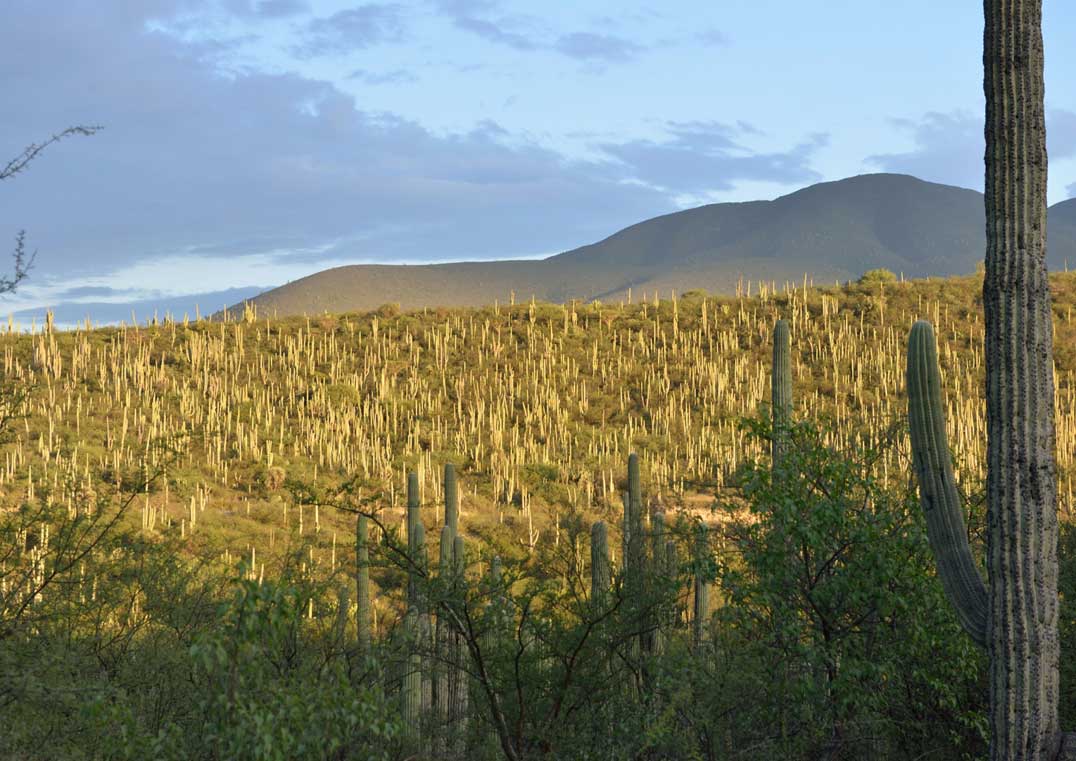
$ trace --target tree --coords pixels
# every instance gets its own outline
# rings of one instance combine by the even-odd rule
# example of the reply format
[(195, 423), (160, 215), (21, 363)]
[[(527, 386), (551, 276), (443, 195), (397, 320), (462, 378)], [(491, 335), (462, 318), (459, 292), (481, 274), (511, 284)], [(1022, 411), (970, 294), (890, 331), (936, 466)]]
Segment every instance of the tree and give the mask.
[[(42, 143), (32, 143), (17, 156), (9, 161), (0, 171), (0, 181), (11, 179), (22, 171), (50, 145), (72, 135), (90, 136), (101, 130), (102, 126), (87, 126), (77, 125), (66, 129), (53, 135)], [(28, 274), (33, 264), (37, 252), (27, 256), (25, 241), (25, 230), (20, 230), (16, 235), (14, 253), (13, 251), (14, 269), (12, 276), (0, 276), (0, 294), (12, 293)]]
[(728, 758), (749, 757), (832, 759), (859, 758), (916, 758), (926, 749), (954, 740), (960, 751), (946, 758), (973, 758), (984, 747), (983, 702), (975, 697), (983, 660), (972, 643), (959, 637), (959, 627), (940, 592), (930, 584), (930, 551), (912, 493), (898, 484), (886, 483), (880, 465), (897, 440), (898, 427), (864, 436), (846, 449), (826, 442), (834, 430), (829, 423), (784, 420), (774, 427), (765, 417), (743, 421), (750, 439), (782, 441), (780, 458), (771, 464), (749, 461), (742, 472), (742, 497), (722, 504), (728, 515), (722, 523), (728, 550), (718, 560), (719, 620), (717, 650), (729, 654), (731, 672), (750, 675), (725, 704), (735, 717)]
[(985, 180), (986, 248), (984, 285), (987, 422), (987, 585), (983, 583), (967, 542), (946, 439), (934, 337), (928, 323), (916, 323), (909, 342), (908, 371), (909, 408), (915, 464), (930, 535), (942, 581), (965, 629), (989, 654), (991, 758), (997, 761), (1046, 761), (1076, 757), (1076, 734), (1064, 734), (1059, 730), (1057, 504), (1051, 303), (1045, 258), (1047, 157), (1045, 136), (1042, 13), (1042, 0), (984, 0)]

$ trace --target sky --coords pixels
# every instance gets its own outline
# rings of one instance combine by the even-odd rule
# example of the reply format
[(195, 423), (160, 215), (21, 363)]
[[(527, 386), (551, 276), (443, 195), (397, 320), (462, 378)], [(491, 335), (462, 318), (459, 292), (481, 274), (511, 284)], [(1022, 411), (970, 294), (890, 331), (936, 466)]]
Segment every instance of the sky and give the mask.
[[(927, 0), (830, 0), (818, 4), (791, 0), (586, 0), (552, 3), (533, 0), (415, 0), (371, 3), (315, 0), (0, 0), (0, 88), (6, 103), (0, 126), (0, 165), (69, 125), (102, 125), (102, 131), (53, 144), (21, 174), (0, 183), (0, 258), (22, 228), (37, 255), (31, 277), (0, 308), (26, 318), (50, 305), (66, 323), (87, 315), (101, 323), (159, 313), (207, 313), (268, 288), (336, 265), (545, 257), (599, 240), (637, 221), (705, 203), (771, 199), (818, 182), (884, 170), (981, 191), (983, 174), (982, 3)], [(1050, 203), (1076, 196), (1076, 9), (1064, 0), (1044, 0)]]

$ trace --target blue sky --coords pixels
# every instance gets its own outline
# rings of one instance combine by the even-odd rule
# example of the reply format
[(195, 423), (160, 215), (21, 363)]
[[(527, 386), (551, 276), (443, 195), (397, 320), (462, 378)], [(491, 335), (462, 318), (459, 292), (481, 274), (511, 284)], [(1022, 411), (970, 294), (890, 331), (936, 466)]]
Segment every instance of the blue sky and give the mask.
[[(906, 172), (936, 182), (982, 189), (981, 3), (782, 0), (542, 3), (519, 0), (424, 0), (366, 3), (331, 0), (64, 0), (4, 0), (0, 25), (12, 31), (0, 56), (0, 85), (12, 112), (0, 125), (0, 159), (71, 124), (103, 124), (104, 132), (55, 145), (18, 178), (0, 183), (0, 240), (24, 227), (39, 255), (32, 279), (5, 306), (20, 311), (48, 304), (106, 321), (154, 308), (214, 310), (245, 294), (338, 264), (539, 257), (590, 243), (644, 218), (703, 203), (774, 198), (809, 184), (874, 171)], [(1046, 0), (1044, 9), (1051, 203), (1076, 195), (1076, 9), (1060, 0)]]

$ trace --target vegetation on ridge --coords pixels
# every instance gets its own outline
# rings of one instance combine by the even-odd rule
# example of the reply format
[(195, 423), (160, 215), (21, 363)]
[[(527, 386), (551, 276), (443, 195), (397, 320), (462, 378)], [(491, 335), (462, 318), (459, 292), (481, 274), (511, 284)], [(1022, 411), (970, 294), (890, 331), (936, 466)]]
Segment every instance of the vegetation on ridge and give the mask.
[[(957, 475), (974, 537), (981, 528), (982, 360), (977, 278), (896, 283), (874, 278), (842, 289), (765, 288), (761, 295), (716, 299), (698, 292), (659, 303), (515, 306), (267, 321), (251, 311), (240, 320), (2, 336), (6, 379), (30, 390), (24, 400), (7, 395), (0, 582), (0, 702), (19, 719), (0, 730), (0, 749), (12, 757), (137, 757), (364, 758), (371, 747), (388, 757), (462, 751), (573, 758), (972, 757), (983, 748), (982, 661), (960, 632), (932, 575), (922, 522), (908, 492), (911, 464), (903, 426), (903, 362), (907, 325), (924, 316), (936, 325)], [(474, 620), (467, 652), (488, 641), (488, 675), (470, 681), (465, 740), (412, 729), (396, 693), (416, 652), (422, 673), (439, 673), (409, 641), (439, 642), (438, 612)], [(1076, 275), (1054, 275), (1059, 469), (1063, 515), (1070, 510), (1073, 439), (1073, 323)], [(623, 580), (622, 502), (627, 454), (636, 451), (650, 538), (664, 515), (665, 552), (648, 538), (644, 556), (665, 568), (655, 584)], [(773, 322), (784, 318), (791, 332), (792, 420), (787, 439), (779, 466), (770, 470), (771, 432), (756, 414), (769, 406)], [(404, 510), (410, 471), (425, 537), (440, 537), (446, 521), (443, 465), (455, 463), (462, 551), (416, 558)], [(355, 511), (369, 515), (370, 645), (359, 645), (355, 577)], [(606, 524), (611, 573), (608, 616), (592, 607), (589, 537), (598, 520)], [(404, 589), (417, 567), (423, 569), (414, 588), (415, 624), (405, 625)], [(482, 711), (490, 693), (503, 695), (501, 727)], [(576, 645), (590, 660), (567, 680), (563, 667)], [(413, 706), (425, 717), (440, 703), (420, 685)], [(714, 622), (701, 627), (690, 612), (704, 595)], [(1076, 590), (1074, 569), (1062, 568), (1063, 595)], [(790, 544), (799, 547), (797, 567), (779, 560)], [(641, 619), (661, 637), (633, 638)], [(503, 563), (503, 578), (486, 570), (495, 552)], [(1076, 634), (1063, 607), (1062, 638)]]

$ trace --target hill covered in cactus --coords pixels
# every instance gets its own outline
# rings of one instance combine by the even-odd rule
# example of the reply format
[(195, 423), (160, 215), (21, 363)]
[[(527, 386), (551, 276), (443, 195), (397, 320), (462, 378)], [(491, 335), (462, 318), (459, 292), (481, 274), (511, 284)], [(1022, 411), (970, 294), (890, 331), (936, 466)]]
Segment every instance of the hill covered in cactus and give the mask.
[[(606, 518), (617, 512), (623, 459), (633, 449), (643, 457), (645, 479), (658, 500), (699, 511), (733, 483), (744, 460), (765, 454), (745, 440), (738, 421), (759, 411), (770, 398), (771, 329), (782, 316), (791, 329), (794, 415), (832, 418), (846, 440), (883, 431), (904, 419), (904, 349), (911, 322), (924, 317), (936, 324), (956, 453), (971, 484), (983, 459), (981, 322), (977, 276), (900, 283), (874, 274), (851, 286), (773, 290), (756, 283), (753, 296), (714, 297), (696, 289), (675, 299), (557, 305), (544, 302), (407, 312), (388, 310), (277, 320), (252, 314), (232, 322), (199, 321), (3, 336), (6, 375), (28, 394), (10, 414), (20, 414), (0, 481), (8, 502), (47, 488), (54, 500), (69, 500), (128, 482), (167, 459), (155, 446), (173, 438), (178, 458), (139, 502), (147, 532), (178, 532), (194, 544), (210, 539), (222, 551), (268, 558), (284, 536), (312, 536), (325, 557), (336, 558), (334, 534), (353, 531), (348, 519), (306, 507), (299, 483), (316, 484), (321, 499), (345, 482), (358, 481), (393, 523), (403, 521), (405, 471), (416, 469), (425, 504), (442, 499), (439, 471), (446, 461), (457, 464), (466, 530), (530, 544), (557, 538), (559, 517), (576, 509)], [(1059, 462), (1066, 489), (1076, 446), (1076, 322), (1076, 273), (1053, 275), (1057, 337)], [(908, 468), (893, 452), (893, 473)]]
[[(357, 312), (310, 317), (205, 320), (3, 336), (6, 449), (0, 473), (0, 539), (8, 549), (0, 569), (0, 653), (35, 665), (0, 693), (16, 696), (17, 721), (0, 734), (0, 752), (53, 739), (72, 758), (87, 735), (108, 748), (155, 758), (213, 757), (225, 739), (242, 759), (254, 733), (286, 757), (330, 734), (352, 758), (532, 758), (504, 751), (543, 742), (566, 758), (584, 758), (595, 741), (612, 757), (692, 758), (700, 746), (714, 757), (817, 758), (838, 726), (850, 757), (907, 758), (938, 747), (982, 750), (981, 656), (960, 632), (936, 580), (911, 482), (904, 373), (910, 325), (925, 317), (935, 326), (956, 484), (973, 533), (981, 529), (984, 434), (981, 281), (975, 276), (900, 282), (883, 270), (845, 287), (773, 289), (764, 283), (727, 298), (691, 290), (674, 299)], [(1069, 526), (1076, 445), (1076, 272), (1053, 275), (1061, 519)], [(57, 730), (52, 697), (75, 674), (91, 689), (69, 698)], [(1076, 713), (1073, 669), (1064, 664), (1065, 714)], [(1072, 607), (1062, 606), (1062, 638), (1076, 642)], [(647, 724), (649, 732), (609, 732), (615, 721)], [(1076, 589), (1076, 562), (1062, 566), (1062, 587)], [(156, 720), (138, 702), (145, 693), (164, 708)], [(48, 660), (19, 654), (57, 642)]]
[[(909, 278), (958, 275), (973, 272), (985, 246), (982, 193), (923, 181), (907, 175), (871, 174), (811, 186), (771, 201), (711, 204), (642, 221), (597, 242), (541, 260), (465, 262), (423, 265), (351, 265), (320, 272), (258, 295), (252, 302), (265, 313), (282, 316), (371, 309), (392, 302), (404, 308), (478, 306), (494, 301), (528, 300), (532, 295), (539, 300), (561, 303), (571, 300), (620, 299), (631, 289), (636, 296), (702, 288), (716, 294), (731, 295), (739, 281), (803, 282), (805, 274), (818, 285), (855, 279), (869, 269), (884, 268)], [(1050, 262), (1057, 271), (1076, 264), (1076, 199), (1057, 204), (1050, 211)]]

